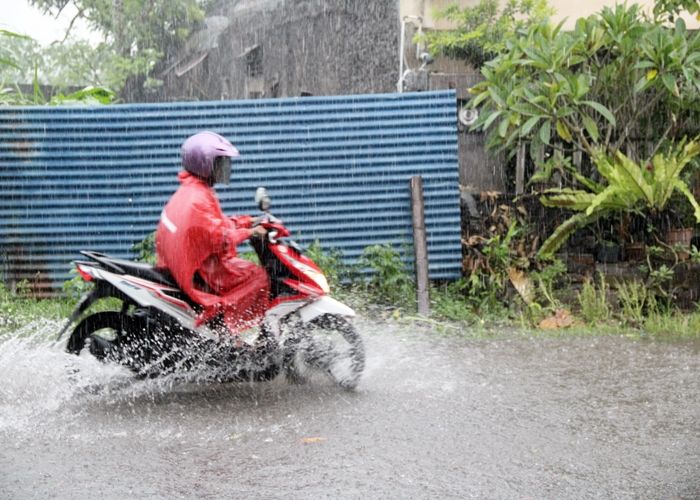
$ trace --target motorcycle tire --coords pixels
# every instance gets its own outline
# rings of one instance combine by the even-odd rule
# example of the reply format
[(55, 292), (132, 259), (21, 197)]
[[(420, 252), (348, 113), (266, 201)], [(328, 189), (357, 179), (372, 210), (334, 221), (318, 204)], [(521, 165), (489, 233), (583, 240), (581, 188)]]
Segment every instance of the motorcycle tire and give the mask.
[(157, 347), (157, 340), (151, 335), (145, 335), (145, 324), (137, 318), (126, 316), (116, 311), (101, 311), (85, 317), (75, 328), (69, 338), (66, 348), (67, 352), (78, 355), (84, 350), (87, 342), (90, 354), (100, 360), (118, 363), (123, 365), (142, 378), (152, 378), (167, 372), (170, 367), (167, 360), (156, 364), (152, 363), (153, 358), (163, 354), (153, 349)]
[(89, 339), (89, 351), (92, 355), (101, 360), (115, 356), (119, 349), (120, 341), (128, 327), (128, 320), (116, 311), (102, 311), (87, 316), (76, 326), (69, 338), (66, 348), (68, 352), (79, 355)]
[(323, 372), (341, 387), (347, 390), (355, 389), (364, 370), (365, 362), (365, 353), (363, 341), (356, 329), (349, 321), (342, 317), (333, 315), (325, 315), (317, 318), (306, 325), (301, 333), (288, 342), (285, 357), (285, 374), (288, 381), (295, 384), (304, 383), (312, 372)]

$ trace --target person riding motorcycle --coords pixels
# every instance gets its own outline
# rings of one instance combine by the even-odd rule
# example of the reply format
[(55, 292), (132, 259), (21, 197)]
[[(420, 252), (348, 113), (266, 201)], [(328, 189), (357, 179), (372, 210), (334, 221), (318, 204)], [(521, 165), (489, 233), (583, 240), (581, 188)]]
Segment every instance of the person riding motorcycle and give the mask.
[(268, 277), (264, 269), (251, 262), (238, 257), (236, 247), (249, 238), (266, 234), (262, 226), (252, 227), (252, 218), (248, 216), (228, 217), (224, 215), (214, 189), (214, 183), (230, 184), (231, 160), (239, 156), (239, 152), (227, 139), (213, 132), (203, 131), (188, 138), (181, 147), (182, 170), (178, 176), (181, 184), (163, 209), (156, 233), (157, 265), (168, 269), (182, 290), (195, 302), (204, 307), (198, 319), (200, 324), (221, 315), (225, 324), (232, 333), (240, 332), (259, 323), (268, 307), (269, 293)]

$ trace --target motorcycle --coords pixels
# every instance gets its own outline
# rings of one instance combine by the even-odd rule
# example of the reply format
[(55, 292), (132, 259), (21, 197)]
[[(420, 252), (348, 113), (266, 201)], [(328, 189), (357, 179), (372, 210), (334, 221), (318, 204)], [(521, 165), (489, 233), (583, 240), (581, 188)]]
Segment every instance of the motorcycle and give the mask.
[[(259, 328), (234, 336), (226, 329), (221, 316), (203, 320), (201, 307), (190, 299), (177, 285), (168, 271), (143, 263), (114, 258), (92, 251), (81, 251), (88, 260), (74, 261), (78, 274), (93, 287), (82, 298), (58, 335), (59, 339), (75, 323), (66, 345), (67, 352), (78, 355), (85, 350), (102, 361), (120, 363), (142, 377), (154, 377), (169, 373), (185, 372), (206, 366), (220, 381), (243, 380), (270, 380), (283, 371), (290, 382), (301, 383), (320, 372), (345, 389), (355, 389), (364, 370), (365, 356), (363, 341), (352, 322), (356, 312), (329, 296), (330, 289), (322, 271), (289, 237), (291, 232), (270, 211), (270, 199), (265, 188), (258, 188), (255, 199), (263, 215), (254, 219), (254, 225), (262, 225), (266, 230), (265, 237), (251, 238), (250, 243), (270, 278), (270, 305)], [(112, 299), (106, 303), (119, 307), (91, 313), (78, 321), (90, 307), (101, 299)]]

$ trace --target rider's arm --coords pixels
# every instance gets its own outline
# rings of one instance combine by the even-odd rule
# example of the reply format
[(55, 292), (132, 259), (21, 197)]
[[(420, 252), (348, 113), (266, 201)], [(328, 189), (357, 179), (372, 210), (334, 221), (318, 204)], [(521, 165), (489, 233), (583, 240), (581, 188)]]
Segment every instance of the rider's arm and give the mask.
[(228, 217), (237, 227), (242, 228), (251, 228), (253, 223), (253, 217), (246, 215), (239, 215), (235, 216)]

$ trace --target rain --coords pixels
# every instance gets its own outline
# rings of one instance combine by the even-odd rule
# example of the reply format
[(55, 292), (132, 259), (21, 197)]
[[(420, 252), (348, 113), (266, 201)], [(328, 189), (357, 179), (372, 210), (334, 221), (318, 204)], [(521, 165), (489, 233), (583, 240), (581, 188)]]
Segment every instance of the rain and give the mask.
[[(111, 23), (81, 18), (83, 1), (26, 0), (37, 19), (51, 18), (64, 27), (43, 39), (26, 24), (0, 24), (1, 97), (0, 120), (0, 498), (697, 498), (700, 494), (700, 338), (697, 332), (697, 229), (688, 243), (668, 247), (676, 261), (653, 269), (646, 291), (613, 281), (634, 274), (654, 256), (634, 258), (622, 244), (615, 258), (601, 255), (601, 237), (611, 238), (624, 218), (602, 218), (564, 242), (561, 269), (521, 266), (565, 218), (544, 210), (526, 179), (545, 163), (555, 165), (564, 124), (553, 147), (493, 154), (487, 150), (488, 135), (473, 128), (487, 108), (468, 107), (483, 75), (464, 62), (431, 50), (429, 34), (446, 29), (442, 2), (390, 2), (265, 0), (152, 2), (152, 10), (129, 11), (146, 2), (112, 2)], [(183, 141), (202, 130), (216, 131), (236, 147), (230, 184), (214, 187), (226, 215), (250, 214), (267, 233), (239, 245), (238, 254), (261, 265), (267, 273), (270, 303), (264, 321), (239, 333), (222, 311), (196, 302), (156, 260), (155, 235), (166, 204), (177, 189)], [(583, 9), (552, 0), (556, 20), (592, 14), (613, 1)], [(688, 315), (667, 315), (653, 326), (646, 316), (670, 296)], [(93, 58), (90, 71), (78, 74), (60, 51), (79, 50)], [(565, 291), (576, 307), (552, 297), (562, 274), (576, 277)], [(29, 71), (17, 55), (32, 54), (47, 66)], [(566, 170), (557, 163), (551, 188), (565, 189)], [(651, 295), (666, 281), (676, 287), (668, 294)], [(420, 198), (410, 191), (419, 178)], [(646, 230), (637, 218), (629, 227)], [(540, 123), (529, 126), (540, 137)]]

